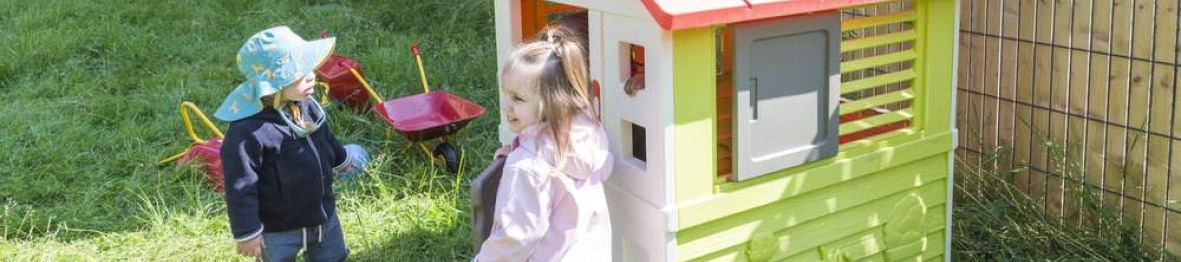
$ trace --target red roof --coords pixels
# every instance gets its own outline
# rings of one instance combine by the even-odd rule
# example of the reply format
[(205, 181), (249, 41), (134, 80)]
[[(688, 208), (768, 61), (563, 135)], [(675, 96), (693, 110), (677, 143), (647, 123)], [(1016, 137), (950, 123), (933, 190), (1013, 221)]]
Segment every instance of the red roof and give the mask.
[(649, 12), (665, 30), (675, 30), (746, 21), (831, 10), (847, 7), (892, 1), (894, 0), (641, 0)]

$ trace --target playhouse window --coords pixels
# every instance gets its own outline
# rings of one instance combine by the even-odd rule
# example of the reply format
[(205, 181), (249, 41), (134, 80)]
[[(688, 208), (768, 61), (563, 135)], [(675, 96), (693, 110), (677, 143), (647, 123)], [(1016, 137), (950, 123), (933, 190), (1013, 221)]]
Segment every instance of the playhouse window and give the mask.
[(835, 155), (837, 148), (837, 136), (836, 93), (839, 88), (839, 15), (835, 12), (810, 15), (727, 25), (716, 30), (718, 65), (717, 71), (719, 175), (726, 179), (745, 180)]
[(624, 163), (631, 164), (641, 169), (645, 169), (646, 165), (646, 150), (647, 146), (646, 135), (646, 130), (643, 126), (624, 120), (622, 123), (623, 129), (622, 135), (623, 139), (620, 139), (623, 143), (622, 147), (626, 156)]
[(625, 82), (620, 84), (624, 86), (624, 90), (627, 95), (633, 97), (645, 87), (644, 78), (645, 70), (644, 66), (645, 62), (644, 47), (640, 45), (628, 43), (621, 43), (619, 60), (620, 78)]
[(732, 157), (732, 142), (733, 135), (732, 116), (732, 103), (733, 93), (732, 82), (733, 52), (731, 48), (733, 41), (732, 28), (728, 26), (723, 26), (715, 29), (716, 53), (716, 88), (717, 136), (718, 140), (716, 149), (717, 157), (718, 176), (723, 180), (731, 179), (733, 166)]
[[(912, 88), (917, 77), (914, 66), (916, 56), (915, 42), (918, 38), (914, 26), (913, 2), (903, 1), (895, 3), (864, 6), (842, 10), (833, 16), (839, 16), (840, 23), (828, 18), (828, 24), (844, 24), (824, 29), (830, 33), (840, 33), (839, 46), (830, 46), (826, 52), (839, 54), (838, 69), (841, 83), (830, 91), (830, 102), (840, 104), (834, 115), (838, 115), (837, 128), (825, 131), (821, 125), (815, 125), (813, 131), (834, 134), (839, 145), (859, 145), (878, 141), (872, 138), (886, 138), (888, 134), (913, 134), (911, 122), (915, 116), (911, 108), (916, 94)], [(742, 48), (744, 44), (736, 30), (743, 24), (732, 24), (715, 28), (717, 77), (717, 164), (720, 181), (743, 180), (750, 177), (735, 176), (735, 171), (743, 157), (739, 151), (742, 126), (750, 120), (758, 121), (775, 115), (763, 108), (763, 112), (748, 112), (750, 119), (735, 118), (742, 115), (742, 103), (735, 104), (735, 94), (742, 91), (741, 87), (744, 67), (742, 56), (758, 56), (754, 47)], [(785, 27), (793, 27), (793, 17), (760, 21), (764, 23), (780, 23)], [(809, 26), (805, 25), (794, 25), (797, 29)], [(835, 151), (822, 151), (822, 156)], [(796, 125), (784, 128), (797, 128), (802, 125)]]
[[(911, 107), (916, 94), (912, 88), (918, 75), (915, 71), (914, 62), (917, 58), (915, 44), (918, 35), (915, 29), (914, 1), (899, 1), (886, 4), (866, 6), (842, 10), (842, 18), (850, 27), (842, 29), (842, 63), (853, 65), (842, 69), (842, 80), (840, 121), (842, 126), (839, 141), (842, 145), (855, 144), (881, 135), (904, 133), (894, 131), (909, 130), (914, 114)], [(891, 22), (882, 22), (882, 17), (891, 17)]]
[[(520, 5), (521, 33), (522, 41), (527, 42), (532, 41), (536, 37), (535, 33), (539, 32), (552, 24), (556, 23), (566, 16), (586, 11), (586, 9), (577, 6), (567, 5), (540, 0), (521, 0)], [(586, 25), (581, 25), (585, 28)]]

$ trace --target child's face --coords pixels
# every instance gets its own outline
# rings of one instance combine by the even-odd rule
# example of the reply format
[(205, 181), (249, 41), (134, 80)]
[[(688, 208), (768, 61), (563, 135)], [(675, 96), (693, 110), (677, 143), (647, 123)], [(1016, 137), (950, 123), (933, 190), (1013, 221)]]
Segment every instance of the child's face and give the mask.
[(315, 88), (314, 88), (316, 77), (314, 73), (309, 73), (281, 91), (285, 100), (294, 101), (303, 101), (314, 94)]
[(520, 133), (523, 129), (539, 122), (541, 118), (540, 112), (541, 105), (540, 98), (535, 91), (515, 85), (508, 85), (503, 88), (504, 96), (505, 101), (501, 101), (502, 111), (510, 127), (514, 133)]

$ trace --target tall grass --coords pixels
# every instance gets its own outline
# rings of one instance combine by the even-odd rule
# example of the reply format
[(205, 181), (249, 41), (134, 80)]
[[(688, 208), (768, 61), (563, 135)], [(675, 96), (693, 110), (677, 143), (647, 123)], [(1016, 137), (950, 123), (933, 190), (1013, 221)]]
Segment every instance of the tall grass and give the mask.
[(459, 176), (443, 172), (397, 135), (386, 139), (386, 124), (371, 114), (360, 114), (336, 107), (330, 109), (330, 126), (342, 141), (359, 143), (370, 149), (374, 157), (367, 175), (337, 184), (339, 213), (354, 260), (409, 261), (465, 260), (469, 258), (467, 182), (488, 160), (496, 142), (495, 57), (491, 1), (239, 1), (38, 1), (0, 0), (0, 101), (0, 146), (6, 153), (0, 160), (0, 261), (60, 260), (107, 261), (146, 260), (221, 261), (246, 259), (234, 255), (223, 198), (207, 188), (202, 173), (195, 166), (154, 166), (153, 161), (183, 150), (189, 143), (177, 114), (180, 101), (192, 101), (210, 112), (241, 79), (233, 64), (233, 54), (250, 34), (277, 24), (287, 24), (304, 37), (316, 37), (323, 29), (338, 37), (337, 53), (359, 59), (378, 92), (388, 99), (421, 92), (409, 44), (420, 43), (431, 84), (483, 104), (490, 112), (456, 138), (466, 161)]
[[(1063, 178), (1065, 186), (1062, 190), (1069, 199), (1079, 202), (1055, 210), (1046, 206), (1044, 200), (1032, 198), (1026, 190), (1028, 181), (1019, 182), (1018, 175), (1041, 176), (1012, 161), (1013, 148), (1003, 144), (996, 148), (984, 148), (974, 158), (956, 158), (957, 177), (955, 181), (952, 248), (954, 260), (975, 261), (1015, 261), (1046, 260), (1069, 261), (1092, 260), (1125, 261), (1177, 260), (1166, 253), (1162, 253), (1159, 245), (1139, 242), (1138, 237), (1131, 226), (1122, 223), (1119, 212), (1104, 205), (1097, 192), (1087, 184), (1079, 157), (1080, 147), (1060, 144), (1036, 130), (1032, 138), (1037, 146), (1044, 147), (1053, 173)], [(983, 145), (981, 133), (968, 129), (962, 129), (969, 138), (978, 141), (975, 145)], [(1027, 129), (1030, 124), (1023, 120)]]

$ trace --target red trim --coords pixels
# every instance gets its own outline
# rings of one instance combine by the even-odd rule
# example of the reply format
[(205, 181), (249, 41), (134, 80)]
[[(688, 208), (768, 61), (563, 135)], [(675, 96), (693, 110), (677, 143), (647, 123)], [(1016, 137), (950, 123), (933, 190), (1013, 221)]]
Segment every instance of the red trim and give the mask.
[(598, 80), (592, 80), (591, 82), (592, 92), (595, 102), (596, 117), (601, 121), (601, 111), (602, 107), (601, 96), (601, 89)]
[(736, 1), (728, 7), (711, 9), (691, 10), (681, 13), (673, 14), (668, 12), (662, 5), (669, 6), (675, 4), (670, 2), (676, 1), (675, 5), (694, 5), (693, 1), (687, 0), (641, 0), (651, 15), (661, 27), (667, 30), (675, 30), (702, 27), (720, 24), (748, 21), (832, 10), (847, 7), (885, 2), (893, 0), (781, 0), (773, 2), (752, 3), (748, 0)]
[(671, 27), (673, 16), (669, 14), (662, 8), (652, 0), (642, 0), (642, 2), (651, 15), (661, 27), (667, 30), (672, 30)]

